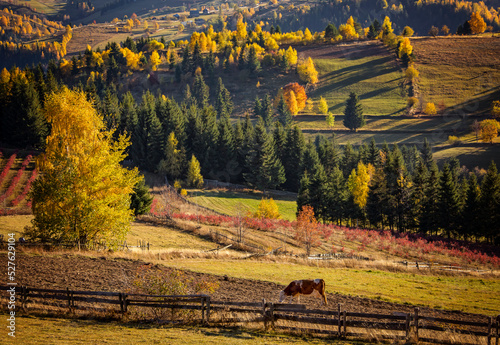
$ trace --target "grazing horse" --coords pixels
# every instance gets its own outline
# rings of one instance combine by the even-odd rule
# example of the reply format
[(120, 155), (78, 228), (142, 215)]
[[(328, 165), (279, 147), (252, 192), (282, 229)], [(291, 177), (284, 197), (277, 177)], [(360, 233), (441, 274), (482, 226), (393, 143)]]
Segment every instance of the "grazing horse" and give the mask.
[(315, 279), (313, 280), (296, 280), (291, 282), (285, 289), (280, 292), (279, 301), (280, 303), (286, 299), (286, 297), (291, 296), (291, 301), (297, 296), (297, 302), (301, 301), (300, 300), (300, 294), (307, 295), (313, 294), (318, 297), (323, 299), (323, 303), (327, 306), (327, 301), (325, 293), (325, 281), (322, 279)]

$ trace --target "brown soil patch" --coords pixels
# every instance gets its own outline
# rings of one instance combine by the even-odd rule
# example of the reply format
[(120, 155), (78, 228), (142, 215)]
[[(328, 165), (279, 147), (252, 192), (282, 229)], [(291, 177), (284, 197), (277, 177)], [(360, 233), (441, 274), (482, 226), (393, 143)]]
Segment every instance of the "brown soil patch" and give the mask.
[(413, 45), (417, 63), (422, 64), (432, 64), (473, 67), (491, 67), (500, 66), (500, 38), (496, 37), (454, 37), (452, 38), (425, 38), (411, 39), (411, 44)]
[(298, 53), (299, 58), (303, 58), (310, 57), (314, 59), (347, 59), (351, 60), (374, 56), (394, 56), (394, 54), (390, 53), (387, 48), (381, 43), (377, 41), (363, 41), (359, 42), (320, 45), (316, 46), (294, 46)]
[[(104, 256), (95, 258), (67, 254), (53, 256), (43, 255), (26, 255), (18, 253), (16, 260), (17, 273), (16, 278), (18, 285), (41, 288), (63, 289), (124, 292), (130, 291), (135, 272), (146, 263), (138, 260), (110, 259)], [(279, 292), (284, 286), (269, 282), (224, 277), (199, 273), (185, 272), (189, 276), (196, 278), (207, 278), (211, 280), (216, 280), (220, 283), (220, 287), (211, 297), (216, 300), (247, 302), (276, 301), (278, 297)], [(338, 302), (342, 304), (344, 309), (353, 312), (391, 314), (395, 312), (414, 312), (414, 306), (391, 303), (382, 301), (339, 294), (328, 294), (329, 307), (322, 306), (319, 299), (312, 297), (302, 297), (301, 302), (312, 308), (318, 309), (331, 308), (336, 310)], [(483, 315), (464, 313), (457, 311), (444, 311), (421, 307), (421, 315), (471, 321), (487, 321), (487, 317)], [(7, 281), (7, 270), (3, 270), (2, 281)], [(6, 262), (6, 254), (2, 253), (0, 262)], [(156, 267), (165, 270), (171, 269), (158, 265)]]

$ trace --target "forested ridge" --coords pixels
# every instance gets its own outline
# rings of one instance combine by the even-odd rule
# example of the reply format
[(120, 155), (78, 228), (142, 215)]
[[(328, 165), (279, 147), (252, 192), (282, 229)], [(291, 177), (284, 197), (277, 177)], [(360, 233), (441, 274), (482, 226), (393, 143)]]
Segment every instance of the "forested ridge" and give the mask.
[[(431, 234), (444, 233), (452, 237), (498, 240), (500, 177), (494, 164), (486, 171), (469, 171), (456, 160), (446, 163), (440, 171), (432, 158), (432, 149), (426, 141), (422, 147), (390, 145), (377, 146), (374, 141), (357, 147), (348, 144), (341, 148), (335, 141), (317, 137), (314, 141), (306, 140), (299, 128), (293, 125), (292, 114), (306, 105), (306, 95), (301, 96), (303, 87), (297, 83), (286, 85), (278, 94), (256, 99), (251, 115), (233, 117), (234, 99), (218, 75), (244, 69), (252, 79), (263, 70), (297, 71), (302, 83), (308, 85), (318, 81), (312, 60), (298, 61), (296, 52), (289, 44), (293, 42), (329, 44), (359, 36), (356, 30), (358, 23), (351, 17), (338, 29), (330, 23), (323, 32), (312, 35), (311, 31), (283, 33), (278, 26), (270, 32), (262, 30), (258, 24), (251, 31), (241, 16), (234, 32), (226, 30), (215, 32), (212, 27), (201, 33), (193, 33), (190, 41), (168, 43), (149, 39), (134, 40), (128, 39), (120, 45), (111, 42), (103, 51), (87, 48), (85, 52), (68, 60), (50, 61), (47, 66), (3, 69), (0, 76), (0, 113), (2, 142), (11, 146), (43, 148), (51, 129), (41, 110), (48, 95), (67, 85), (84, 92), (102, 116), (107, 130), (113, 131), (116, 139), (122, 134), (129, 136), (132, 144), (125, 154), (140, 169), (166, 175), (170, 181), (187, 178), (190, 162), (199, 161), (201, 175), (207, 178), (245, 184), (261, 190), (280, 189), (298, 192), (298, 210), (307, 205), (312, 206), (315, 216), (325, 222), (380, 227)], [(122, 89), (122, 83), (128, 75), (141, 70), (154, 83), (155, 71), (160, 63), (166, 64), (173, 82), (183, 89), (183, 97), (178, 99), (145, 91), (138, 97)], [(366, 31), (366, 38), (380, 39), (393, 49), (404, 65), (411, 69), (412, 51), (408, 37), (395, 36), (390, 20), (387, 16), (382, 25), (374, 21)], [(362, 125), (362, 113), (353, 94), (352, 108), (360, 119), (350, 128), (354, 131)]]

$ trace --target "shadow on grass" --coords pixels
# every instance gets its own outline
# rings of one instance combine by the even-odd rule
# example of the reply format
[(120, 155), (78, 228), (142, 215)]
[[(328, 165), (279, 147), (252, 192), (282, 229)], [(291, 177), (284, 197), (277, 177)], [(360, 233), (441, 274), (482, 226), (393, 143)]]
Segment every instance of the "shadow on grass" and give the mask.
[(495, 87), (480, 92), (477, 94), (482, 96), (477, 97), (445, 109), (444, 114), (446, 116), (465, 116), (470, 115), (483, 116), (491, 114), (491, 107), (493, 100), (500, 100), (500, 86)]

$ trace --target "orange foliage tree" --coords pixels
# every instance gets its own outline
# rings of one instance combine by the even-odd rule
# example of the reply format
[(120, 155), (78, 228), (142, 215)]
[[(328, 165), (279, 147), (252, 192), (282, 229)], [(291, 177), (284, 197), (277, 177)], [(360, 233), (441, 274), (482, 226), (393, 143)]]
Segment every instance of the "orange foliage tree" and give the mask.
[(299, 241), (305, 245), (307, 255), (310, 255), (311, 249), (320, 245), (321, 244), (320, 237), (320, 233), (317, 220), (315, 219), (313, 208), (305, 204), (300, 211), (297, 217), (297, 223), (295, 229), (295, 239)]
[[(305, 108), (306, 104), (307, 96), (304, 87), (296, 83), (288, 83), (283, 89), (283, 96), (288, 107), (294, 116), (300, 111)], [(294, 96), (296, 103), (296, 107), (293, 101), (293, 96)]]

